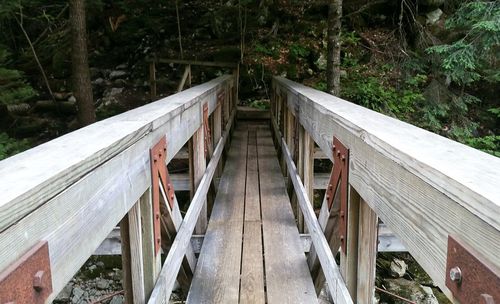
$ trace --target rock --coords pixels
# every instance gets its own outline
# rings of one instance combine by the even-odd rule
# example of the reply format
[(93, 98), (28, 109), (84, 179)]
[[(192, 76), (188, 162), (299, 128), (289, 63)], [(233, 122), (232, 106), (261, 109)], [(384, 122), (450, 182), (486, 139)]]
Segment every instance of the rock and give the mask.
[(340, 77), (343, 78), (347, 78), (348, 75), (346, 70), (341, 70), (340, 73)]
[(124, 297), (120, 295), (116, 295), (118, 296), (114, 296), (109, 303), (110, 304), (123, 304), (124, 302)]
[(390, 268), (391, 272), (391, 276), (392, 276), (395, 278), (400, 278), (404, 276), (408, 267), (408, 265), (402, 260), (395, 258), (391, 263)]
[(125, 87), (127, 83), (127, 81), (123, 79), (115, 79), (113, 83), (115, 87), (121, 88)]
[(92, 265), (88, 267), (88, 270), (92, 272), (97, 269), (97, 266), (96, 265)]
[(97, 267), (102, 268), (105, 266), (104, 262), (100, 261), (99, 260), (96, 264)]
[(57, 297), (58, 300), (63, 301), (68, 301), (70, 300), (73, 289), (73, 287), (69, 284), (63, 288)]
[(127, 72), (126, 71), (118, 70), (114, 70), (116, 71), (111, 71), (109, 75), (109, 78), (112, 80), (125, 77), (127, 74)]
[(112, 89), (108, 92), (109, 93), (104, 95), (107, 97), (114, 97), (122, 93), (124, 89), (122, 88), (111, 88)]
[(315, 65), (318, 69), (322, 71), (326, 70), (327, 65), (327, 61), (325, 56), (323, 55), (325, 54), (320, 54), (319, 58), (315, 61)]
[(76, 99), (73, 95), (68, 98), (68, 102), (75, 103), (76, 103)]
[(110, 284), (110, 281), (108, 280), (99, 278), (96, 282), (96, 287), (99, 289), (103, 290), (109, 288)]
[(93, 67), (92, 67), (88, 70), (90, 70), (91, 78), (93, 79), (98, 77), (102, 77), (104, 74), (101, 69)]
[(67, 98), (72, 94), (68, 92), (54, 92), (53, 95), (55, 99), (60, 101), (67, 100)]
[(77, 304), (75, 303), (79, 303), (83, 296), (85, 292), (79, 287), (75, 287), (72, 292), (71, 302)]
[(427, 13), (426, 16), (426, 24), (428, 25), (432, 25), (438, 22), (440, 19), (443, 13), (443, 12), (441, 9), (437, 8), (437, 9)]
[(105, 82), (103, 78), (98, 78), (94, 80), (93, 83), (94, 85), (101, 86), (105, 84)]
[(128, 67), (127, 63), (123, 63), (121, 64), (117, 66), (116, 65), (116, 70), (124, 70), (128, 68)]
[(421, 288), (425, 294), (426, 295), (425, 300), (423, 303), (428, 304), (439, 304), (439, 302), (435, 296), (433, 292), (431, 287), (425, 286), (421, 286)]

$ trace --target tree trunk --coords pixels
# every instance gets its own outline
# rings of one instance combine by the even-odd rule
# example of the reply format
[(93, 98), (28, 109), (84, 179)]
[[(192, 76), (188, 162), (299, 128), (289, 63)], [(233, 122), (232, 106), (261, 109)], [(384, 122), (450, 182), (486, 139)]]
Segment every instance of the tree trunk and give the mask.
[(70, 19), (72, 39), (72, 82), (74, 95), (77, 101), (78, 109), (78, 120), (81, 126), (85, 126), (95, 122), (95, 111), (93, 101), (93, 96), (88, 61), (87, 44), (86, 23), (85, 0), (70, 0)]
[(342, 6), (342, 0), (331, 0), (329, 5), (327, 43), (327, 67), (326, 71), (327, 77), (327, 92), (336, 96), (340, 96), (340, 70), (341, 30)]

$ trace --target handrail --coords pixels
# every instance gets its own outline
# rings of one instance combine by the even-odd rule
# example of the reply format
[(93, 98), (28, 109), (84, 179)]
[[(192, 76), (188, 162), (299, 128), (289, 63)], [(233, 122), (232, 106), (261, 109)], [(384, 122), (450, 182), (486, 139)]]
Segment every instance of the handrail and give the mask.
[[(403, 242), (405, 246), (440, 288), (451, 298), (452, 294), (445, 284), (447, 273), (448, 237), (458, 237), (473, 248), (491, 264), (498, 268), (500, 264), (500, 181), (500, 159), (406, 123), (280, 77), (273, 79), (274, 103), (283, 101), (285, 109), (313, 139), (332, 161), (332, 142), (334, 136), (350, 149), (348, 178), (350, 186)], [(272, 114), (275, 128), (281, 127), (275, 121), (280, 119)]]
[[(0, 249), (0, 273), (41, 240), (48, 242), (52, 280), (52, 289), (48, 301), (53, 299), (124, 216), (141, 200), (150, 200), (149, 190), (151, 185), (150, 150), (163, 136), (167, 142), (167, 164), (203, 124), (203, 106), (208, 104), (208, 116), (218, 107), (222, 90), (228, 98), (235, 84), (233, 76), (224, 75), (206, 83), (70, 133), (0, 162)], [(226, 100), (223, 105), (224, 121), (229, 120), (231, 102)]]

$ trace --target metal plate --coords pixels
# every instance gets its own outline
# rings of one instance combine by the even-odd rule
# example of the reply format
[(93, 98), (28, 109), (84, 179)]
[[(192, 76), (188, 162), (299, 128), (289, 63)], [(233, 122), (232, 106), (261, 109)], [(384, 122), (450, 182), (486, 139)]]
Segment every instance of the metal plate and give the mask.
[(161, 245), (161, 227), (160, 196), (160, 182), (162, 186), (166, 193), (168, 203), (171, 209), (174, 207), (175, 191), (166, 166), (166, 153), (167, 149), (165, 136), (150, 150), (152, 179), (152, 191), (153, 213), (155, 248), (155, 254), (159, 252)]
[(11, 265), (4, 271), (0, 275), (0, 303), (11, 303), (22, 304), (27, 303), (34, 304), (45, 303), (45, 301), (52, 292), (52, 284), (48, 245), (46, 241), (39, 243), (22, 256), (18, 261)]
[[(500, 303), (500, 269), (494, 265), (489, 263), (483, 256), (470, 247), (464, 242), (455, 237), (448, 236), (448, 246), (446, 276), (446, 285), (450, 290), (455, 298), (462, 304), (474, 304), (478, 303), (489, 304)], [(452, 272), (455, 272), (454, 276), (457, 280), (452, 280)], [(458, 269), (460, 274), (456, 275)]]
[(347, 205), (348, 183), (348, 177), (349, 151), (337, 138), (333, 137), (333, 143), (332, 150), (334, 162), (329, 182), (326, 191), (326, 198), (328, 202), (328, 207), (330, 211), (337, 191), (340, 191), (340, 227), (339, 231), (342, 251), (346, 253), (347, 226), (348, 210)]

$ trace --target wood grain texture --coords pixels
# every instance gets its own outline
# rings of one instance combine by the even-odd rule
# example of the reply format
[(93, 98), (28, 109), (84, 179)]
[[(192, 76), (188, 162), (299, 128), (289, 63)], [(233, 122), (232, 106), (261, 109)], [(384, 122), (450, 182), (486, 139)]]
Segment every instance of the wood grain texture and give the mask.
[(260, 201), (258, 167), (256, 139), (256, 132), (255, 128), (249, 128), (248, 153), (246, 176), (245, 203), (242, 258), (240, 292), (239, 303), (254, 304), (265, 303), (266, 299), (264, 289), (264, 273), (262, 239), (262, 227)]
[(333, 134), (350, 149), (350, 164), (349, 181), (359, 194), (397, 236), (439, 287), (450, 297), (449, 292), (444, 284), (445, 278), (447, 242), (448, 235), (458, 235), (482, 254), (493, 264), (500, 265), (500, 215), (500, 171), (492, 168), (500, 167), (500, 159), (494, 157), (405, 123), (284, 79), (276, 78), (274, 87), (298, 98), (288, 100), (290, 110), (295, 108), (295, 100), (300, 103), (300, 122), (326, 154), (330, 157)]
[[(201, 179), (206, 169), (205, 147), (204, 138), (204, 126), (202, 125), (193, 135), (192, 139), (193, 147), (193, 187), (196, 190), (198, 187)], [(205, 201), (201, 211), (195, 231), (196, 234), (204, 234), (207, 228), (208, 220), (208, 216), (207, 201)]]
[(244, 212), (245, 182), (246, 177), (247, 131), (236, 129), (228, 156), (226, 165), (221, 179), (217, 196), (215, 200), (211, 218), (205, 236), (192, 283), (187, 299), (187, 303), (237, 303), (239, 298), (239, 290), (243, 226)]
[(31, 212), (47, 202), (89, 173), (139, 141), (146, 139), (155, 144), (162, 134), (168, 138), (168, 161), (173, 157), (201, 124), (201, 113), (199, 109), (202, 99), (210, 103), (209, 112), (214, 111), (216, 100), (216, 92), (221, 88), (229, 85), (232, 81), (231, 76), (222, 76), (214, 80), (155, 102), (96, 123), (65, 135), (0, 162), (0, 194), (0, 233), (14, 224)]
[(261, 195), (262, 219), (264, 245), (265, 271), (268, 303), (317, 303), (317, 299), (309, 272), (305, 256), (302, 250), (299, 235), (285, 186), (284, 181), (269, 130), (263, 131), (257, 131), (259, 175)]
[(159, 101), (84, 128), (6, 160), (0, 162), (0, 169), (2, 196), (0, 200), (0, 246), (6, 250), (0, 251), (0, 269), (4, 269), (37, 242), (44, 239), (49, 242), (53, 284), (53, 291), (49, 301), (60, 291), (139, 198), (146, 192), (150, 185), (149, 149), (163, 136), (167, 136), (168, 148), (167, 160), (171, 159), (200, 125), (200, 95), (211, 101), (209, 109), (213, 109), (218, 88), (229, 83), (231, 77), (223, 77), (216, 80)]
[(357, 295), (357, 302), (361, 304), (369, 304), (374, 302), (375, 282), (377, 247), (377, 239), (378, 217), (365, 201), (360, 200), (359, 209), (359, 225), (358, 248)]
[(204, 175), (188, 209), (184, 218), (183, 224), (180, 228), (168, 254), (165, 261), (148, 302), (149, 304), (160, 303), (168, 303), (177, 275), (182, 263), (182, 259), (191, 242), (191, 235), (193, 234), (199, 213), (200, 213), (218, 163), (221, 157), (231, 129), (235, 111), (233, 110), (228, 121), (224, 134), (217, 145), (211, 160), (208, 165)]
[(146, 302), (144, 282), (144, 263), (142, 249), (142, 230), (141, 215), (140, 200), (129, 210), (128, 216), (128, 220), (130, 255), (131, 280), (133, 293), (133, 303), (141, 304)]
[(284, 139), (282, 139), (282, 148), (285, 161), (286, 159), (287, 168), (292, 180), (305, 221), (310, 233), (313, 244), (327, 282), (330, 293), (335, 303), (353, 303), (339, 269), (336, 263), (328, 242), (323, 233), (323, 229), (318, 220), (312, 206), (309, 201), (306, 191), (297, 173), (296, 168)]

